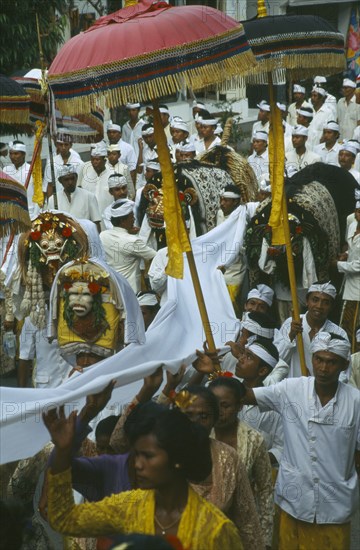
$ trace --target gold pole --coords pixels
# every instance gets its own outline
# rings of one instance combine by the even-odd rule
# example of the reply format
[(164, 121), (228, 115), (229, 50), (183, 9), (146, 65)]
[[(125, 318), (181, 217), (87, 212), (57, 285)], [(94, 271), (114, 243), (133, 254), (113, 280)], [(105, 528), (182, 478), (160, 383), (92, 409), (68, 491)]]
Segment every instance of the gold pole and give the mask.
[[(189, 240), (186, 253), (195, 294), (203, 327), (207, 344), (207, 348), (210, 353), (216, 353), (216, 348), (207, 311), (201, 286), (191, 246)], [(153, 101), (153, 105), (154, 127), (157, 144), (157, 148), (159, 160), (164, 178), (166, 174), (172, 174), (173, 185), (176, 185), (171, 161), (169, 151), (166, 140), (166, 136), (162, 125), (157, 101)], [(220, 365), (213, 361), (216, 372), (221, 371)], [(185, 222), (182, 216), (180, 223), (182, 223), (186, 232)]]
[[(271, 110), (270, 139), (272, 139), (272, 145), (270, 153), (273, 158), (270, 159), (270, 176), (272, 190), (273, 188), (275, 177), (279, 176), (283, 177), (285, 167), (284, 162), (285, 155), (284, 150), (283, 130), (281, 116), (280, 112), (277, 108), (274, 95), (274, 88), (272, 79), (272, 75), (269, 71), (268, 75), (270, 106)], [(300, 312), (298, 303), (295, 270), (292, 252), (288, 213), (285, 190), (283, 187), (281, 211), (282, 209), (282, 226), (284, 234), (284, 242), (286, 250), (287, 261), (293, 310), (293, 320), (300, 323)], [(305, 361), (304, 347), (302, 334), (298, 334), (297, 339), (297, 346), (299, 354), (302, 376), (308, 376), (308, 372)], [(281, 133), (281, 139), (276, 139), (277, 132)], [(279, 173), (275, 176), (277, 168)], [(280, 116), (280, 121), (275, 119)]]

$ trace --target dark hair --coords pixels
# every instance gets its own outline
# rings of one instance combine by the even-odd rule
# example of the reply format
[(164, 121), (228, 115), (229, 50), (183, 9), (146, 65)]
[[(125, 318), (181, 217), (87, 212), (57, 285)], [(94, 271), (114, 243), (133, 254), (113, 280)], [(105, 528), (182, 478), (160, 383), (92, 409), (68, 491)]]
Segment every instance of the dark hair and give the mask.
[(245, 396), (246, 391), (244, 386), (238, 379), (220, 376), (210, 383), (208, 387), (210, 391), (214, 388), (219, 387), (224, 387), (230, 390), (233, 394), (237, 403), (240, 403), (241, 399)]
[(248, 314), (249, 318), (260, 325), (261, 327), (269, 329), (274, 329), (276, 328), (276, 324), (272, 317), (266, 313), (265, 313), (258, 311), (250, 311), (252, 312), (248, 312)]
[[(241, 199), (241, 195), (239, 187), (235, 185), (229, 184), (224, 187), (224, 191), (227, 192), (233, 192), (236, 194), (238, 194), (238, 198), (239, 200)], [(238, 199), (233, 199), (236, 200)]]
[(145, 123), (142, 127), (142, 131), (145, 131), (149, 129), (150, 128), (154, 128), (153, 125), (153, 123)]
[(111, 436), (112, 433), (120, 417), (120, 416), (111, 415), (101, 420), (97, 425), (95, 431), (95, 436), (96, 440), (99, 436), (107, 435), (105, 436)]
[(9, 498), (5, 500), (0, 500), (0, 515), (1, 519), (0, 524), (0, 550), (20, 550), (22, 547), (24, 533), (27, 519), (25, 509), (20, 500)]
[(169, 460), (173, 465), (177, 463), (181, 465), (179, 472), (183, 472), (186, 479), (193, 482), (200, 482), (210, 475), (212, 467), (209, 438), (204, 427), (190, 421), (185, 414), (176, 409), (169, 409), (151, 401), (144, 404), (138, 405), (130, 414), (124, 425), (125, 434), (132, 446), (142, 436), (151, 434), (155, 436), (159, 446), (169, 455)]
[(206, 387), (199, 385), (191, 385), (186, 387), (187, 391), (191, 394), (202, 398), (211, 409), (213, 414), (214, 424), (218, 421), (219, 417), (219, 408), (218, 403), (216, 398), (210, 390)]

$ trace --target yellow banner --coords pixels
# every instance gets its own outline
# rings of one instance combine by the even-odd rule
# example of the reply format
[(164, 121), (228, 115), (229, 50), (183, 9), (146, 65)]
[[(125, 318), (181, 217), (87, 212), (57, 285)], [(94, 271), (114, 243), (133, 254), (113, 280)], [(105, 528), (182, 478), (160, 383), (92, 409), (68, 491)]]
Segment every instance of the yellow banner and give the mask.
[(273, 96), (270, 100), (271, 112), (269, 138), (269, 155), (270, 177), (272, 196), (272, 205), (269, 223), (272, 229), (272, 245), (281, 245), (285, 244), (285, 238), (283, 222), (282, 207), (284, 188), (285, 150), (284, 152), (284, 133), (282, 121), (281, 110), (276, 106)]
[[(36, 156), (35, 163), (34, 163), (32, 175), (34, 187), (34, 194), (31, 200), (42, 208), (44, 199), (42, 187), (42, 170), (41, 151), (42, 147), (40, 143)], [(40, 140), (42, 140), (42, 136), (43, 130), (45, 125), (41, 121), (36, 121), (36, 133), (35, 137), (34, 150), (36, 150), (37, 145)]]
[(164, 211), (164, 219), (166, 227), (166, 237), (168, 249), (168, 263), (166, 269), (167, 274), (175, 278), (183, 278), (183, 252), (191, 251), (191, 247), (185, 226), (178, 196), (178, 192), (165, 134), (162, 124), (159, 111), (156, 106), (154, 109), (154, 127), (158, 156), (161, 167)]

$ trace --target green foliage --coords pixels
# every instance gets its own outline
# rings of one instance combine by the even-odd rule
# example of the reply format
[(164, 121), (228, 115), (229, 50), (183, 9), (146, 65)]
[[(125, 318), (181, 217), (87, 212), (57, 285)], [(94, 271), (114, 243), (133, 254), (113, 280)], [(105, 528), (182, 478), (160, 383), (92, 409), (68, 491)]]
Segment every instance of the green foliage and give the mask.
[(38, 14), (43, 52), (46, 66), (49, 66), (57, 51), (58, 47), (63, 41), (63, 35), (66, 22), (66, 16), (72, 0), (2, 0), (1, 4), (0, 23), (1, 30), (0, 37), (0, 60), (1, 72), (8, 75), (20, 70), (29, 70), (36, 67), (40, 68), (40, 59), (36, 23), (36, 13)]

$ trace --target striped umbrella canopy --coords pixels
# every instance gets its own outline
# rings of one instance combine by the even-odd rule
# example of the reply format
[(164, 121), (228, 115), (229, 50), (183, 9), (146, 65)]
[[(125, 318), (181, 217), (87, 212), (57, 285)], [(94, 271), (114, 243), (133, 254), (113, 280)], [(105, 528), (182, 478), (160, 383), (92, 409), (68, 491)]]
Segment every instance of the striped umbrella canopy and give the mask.
[(247, 78), (247, 82), (262, 83), (267, 83), (268, 72), (273, 72), (273, 81), (285, 81), (285, 72), (290, 72), (292, 79), (304, 79), (319, 73), (328, 75), (343, 71), (346, 67), (346, 62), (344, 50), (344, 37), (326, 20), (318, 16), (306, 15), (294, 16), (285, 15), (281, 16), (266, 16), (243, 22), (244, 28), (250, 45), (258, 63), (250, 72)]
[(107, 107), (114, 107), (137, 101), (149, 101), (174, 93), (185, 85), (195, 90), (223, 81), (227, 77), (245, 72), (255, 65), (255, 59), (247, 41), (242, 25), (224, 13), (206, 6), (182, 6), (174, 7), (162, 1), (141, 0), (143, 1), (101, 18), (88, 30), (74, 37), (65, 44), (55, 58), (49, 70), (49, 80), (58, 106), (64, 114), (71, 115), (88, 112), (95, 107), (97, 98), (105, 96)]
[[(103, 127), (104, 115), (103, 111), (99, 108), (87, 114), (78, 115), (77, 117), (63, 115), (59, 109), (55, 107), (50, 110), (55, 112), (56, 127), (66, 127), (66, 134), (71, 136), (73, 143), (95, 143), (99, 141), (103, 138)], [(33, 123), (40, 120), (43, 124), (45, 120), (45, 103), (44, 98), (39, 81), (42, 75), (40, 69), (35, 68), (29, 71), (23, 76), (16, 76), (12, 77), (24, 90), (31, 97), (30, 108), (30, 121)], [(50, 101), (54, 97), (50, 94)]]
[(4, 75), (0, 73), (0, 120), (2, 125), (29, 125), (30, 123), (29, 117), (30, 101), (30, 97), (18, 83)]
[(31, 222), (28, 211), (27, 192), (24, 186), (0, 170), (0, 238), (10, 234), (21, 233), (28, 230), (31, 226)]

